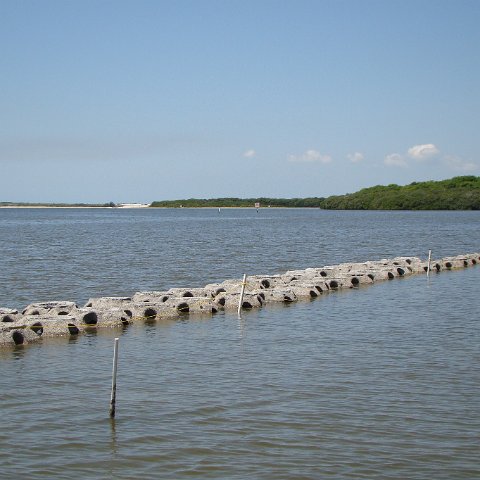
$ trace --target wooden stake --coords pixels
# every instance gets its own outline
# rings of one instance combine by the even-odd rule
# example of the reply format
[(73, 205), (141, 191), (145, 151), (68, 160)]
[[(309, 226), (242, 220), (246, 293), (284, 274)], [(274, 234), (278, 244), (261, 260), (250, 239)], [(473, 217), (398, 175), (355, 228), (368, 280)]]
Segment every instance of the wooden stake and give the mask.
[(115, 338), (114, 349), (113, 364), (112, 381), (112, 385), (110, 405), (110, 418), (115, 418), (116, 398), (116, 379), (117, 375), (118, 355), (118, 350), (119, 338)]
[(428, 262), (427, 267), (427, 277), (429, 277), (431, 261), (431, 252), (433, 251), (429, 250)]
[(241, 316), (241, 310), (243, 302), (244, 293), (246, 284), (246, 279), (247, 277), (245, 273), (243, 276), (241, 291), (238, 308), (238, 316)]

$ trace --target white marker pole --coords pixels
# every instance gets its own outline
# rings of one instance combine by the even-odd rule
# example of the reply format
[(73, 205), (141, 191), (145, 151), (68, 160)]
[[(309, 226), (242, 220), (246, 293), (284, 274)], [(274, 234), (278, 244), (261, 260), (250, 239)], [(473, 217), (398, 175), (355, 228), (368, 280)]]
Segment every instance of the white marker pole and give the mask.
[(429, 250), (428, 262), (427, 267), (427, 277), (429, 277), (431, 261), (431, 252), (433, 251)]
[(115, 338), (113, 363), (112, 382), (111, 398), (110, 405), (110, 418), (115, 418), (116, 396), (116, 379), (117, 375), (118, 355), (118, 350), (119, 338)]
[(246, 279), (247, 277), (245, 273), (243, 276), (241, 291), (238, 308), (238, 316), (242, 315), (241, 314), (241, 310), (243, 302), (244, 293), (246, 284)]

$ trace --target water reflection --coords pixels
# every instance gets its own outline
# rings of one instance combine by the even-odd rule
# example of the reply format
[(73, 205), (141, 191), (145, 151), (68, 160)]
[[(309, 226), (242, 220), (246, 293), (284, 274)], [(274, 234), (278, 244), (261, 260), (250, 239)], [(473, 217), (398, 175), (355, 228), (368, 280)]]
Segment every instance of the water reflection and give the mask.
[(12, 358), (16, 361), (23, 360), (26, 354), (26, 350), (27, 346), (23, 345), (16, 345), (12, 347), (11, 348), (11, 352)]
[(66, 338), (68, 338), (68, 342), (70, 345), (74, 345), (74, 344), (78, 343), (79, 339), (79, 335), (70, 335)]
[(244, 318), (240, 315), (238, 315), (238, 330), (240, 334), (240, 338), (243, 339), (245, 332), (246, 326), (246, 322)]
[(115, 418), (111, 418), (109, 419), (110, 425), (110, 433), (111, 435), (110, 448), (112, 455), (112, 460), (116, 460), (117, 452), (118, 454), (117, 445), (117, 437), (116, 426), (116, 422)]
[(96, 337), (98, 333), (98, 331), (97, 327), (93, 326), (94, 327), (86, 326), (84, 329), (84, 337), (88, 339), (90, 339)]
[(150, 318), (149, 319), (145, 319), (143, 322), (144, 328), (145, 326), (145, 331), (149, 334), (155, 335), (157, 330), (156, 328), (157, 320), (153, 318), (154, 319)]

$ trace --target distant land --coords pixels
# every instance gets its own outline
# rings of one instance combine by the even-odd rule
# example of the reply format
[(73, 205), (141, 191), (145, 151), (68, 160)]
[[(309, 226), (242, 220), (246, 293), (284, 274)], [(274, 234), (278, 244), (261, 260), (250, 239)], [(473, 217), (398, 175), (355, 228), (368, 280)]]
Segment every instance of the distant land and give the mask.
[(311, 198), (297, 198), (289, 199), (260, 197), (258, 198), (233, 198), (197, 199), (171, 200), (163, 201), (156, 201), (151, 204), (151, 207), (176, 208), (235, 208), (255, 207), (257, 203), (262, 207), (286, 207), (293, 208), (304, 207), (319, 208), (324, 200), (324, 198), (313, 197)]
[(480, 177), (472, 176), (459, 176), (451, 179), (440, 181), (414, 182), (405, 186), (400, 186), (393, 184), (386, 186), (376, 186), (363, 189), (355, 193), (337, 196), (330, 196), (323, 201), (321, 208), (328, 209), (371, 210), (480, 210)]
[(0, 202), (0, 208), (16, 207), (31, 208), (142, 208), (148, 207), (171, 208), (254, 208), (257, 204), (261, 207), (288, 208), (316, 208), (336, 210), (480, 210), (480, 177), (474, 176), (459, 176), (447, 180), (437, 181), (416, 182), (403, 186), (392, 184), (385, 186), (379, 185), (362, 189), (354, 193), (324, 197), (292, 198), (240, 198), (188, 199), (155, 201), (150, 204), (130, 203), (116, 203), (112, 202), (100, 204), (77, 203), (73, 204), (63, 203), (54, 203)]
[(141, 208), (150, 207), (150, 204), (132, 203), (121, 203), (117, 204), (113, 202), (111, 202), (100, 204), (78, 203), (69, 204), (67, 203), (34, 203), (22, 202), (18, 203), (14, 202), (0, 202), (0, 208), (71, 208)]
[(112, 202), (101, 204), (77, 203), (70, 204), (68, 203), (41, 203), (19, 202), (0, 202), (0, 207), (14, 207), (37, 208), (42, 208), (46, 207), (53, 208), (87, 208), (114, 207), (117, 205)]
[(461, 176), (450, 179), (438, 181), (414, 182), (405, 186), (393, 184), (386, 186), (376, 186), (363, 189), (355, 193), (326, 197), (318, 197), (283, 199), (279, 198), (245, 198), (188, 199), (178, 200), (154, 201), (150, 207), (177, 208), (188, 208), (211, 207), (217, 208), (238, 207), (254, 207), (257, 202), (262, 207), (320, 208), (324, 209), (347, 210), (480, 210), (480, 177), (472, 176)]

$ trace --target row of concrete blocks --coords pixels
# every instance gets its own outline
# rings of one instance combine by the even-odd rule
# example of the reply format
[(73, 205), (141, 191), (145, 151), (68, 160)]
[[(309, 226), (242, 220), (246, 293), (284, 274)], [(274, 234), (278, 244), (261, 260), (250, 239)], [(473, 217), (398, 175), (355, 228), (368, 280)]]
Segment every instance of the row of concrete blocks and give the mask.
[[(238, 310), (242, 281), (237, 279), (193, 289), (173, 288), (167, 291), (138, 292), (131, 297), (104, 297), (90, 299), (83, 308), (70, 301), (55, 301), (30, 304), (22, 311), (0, 308), (0, 345), (16, 345), (39, 341), (43, 336), (76, 335), (93, 328), (126, 326), (135, 321), (154, 321), (158, 319), (178, 319), (190, 314), (211, 315), (221, 310)], [(363, 263), (350, 263), (291, 271), (279, 275), (255, 276), (248, 277), (241, 308), (245, 310), (262, 307), (270, 303), (291, 303), (299, 300), (315, 298), (323, 294), (346, 288), (355, 288), (377, 282), (427, 272), (427, 262), (415, 257), (398, 257), (390, 260), (371, 261)], [(431, 262), (432, 272), (463, 268), (480, 263), (480, 253), (445, 258)]]

